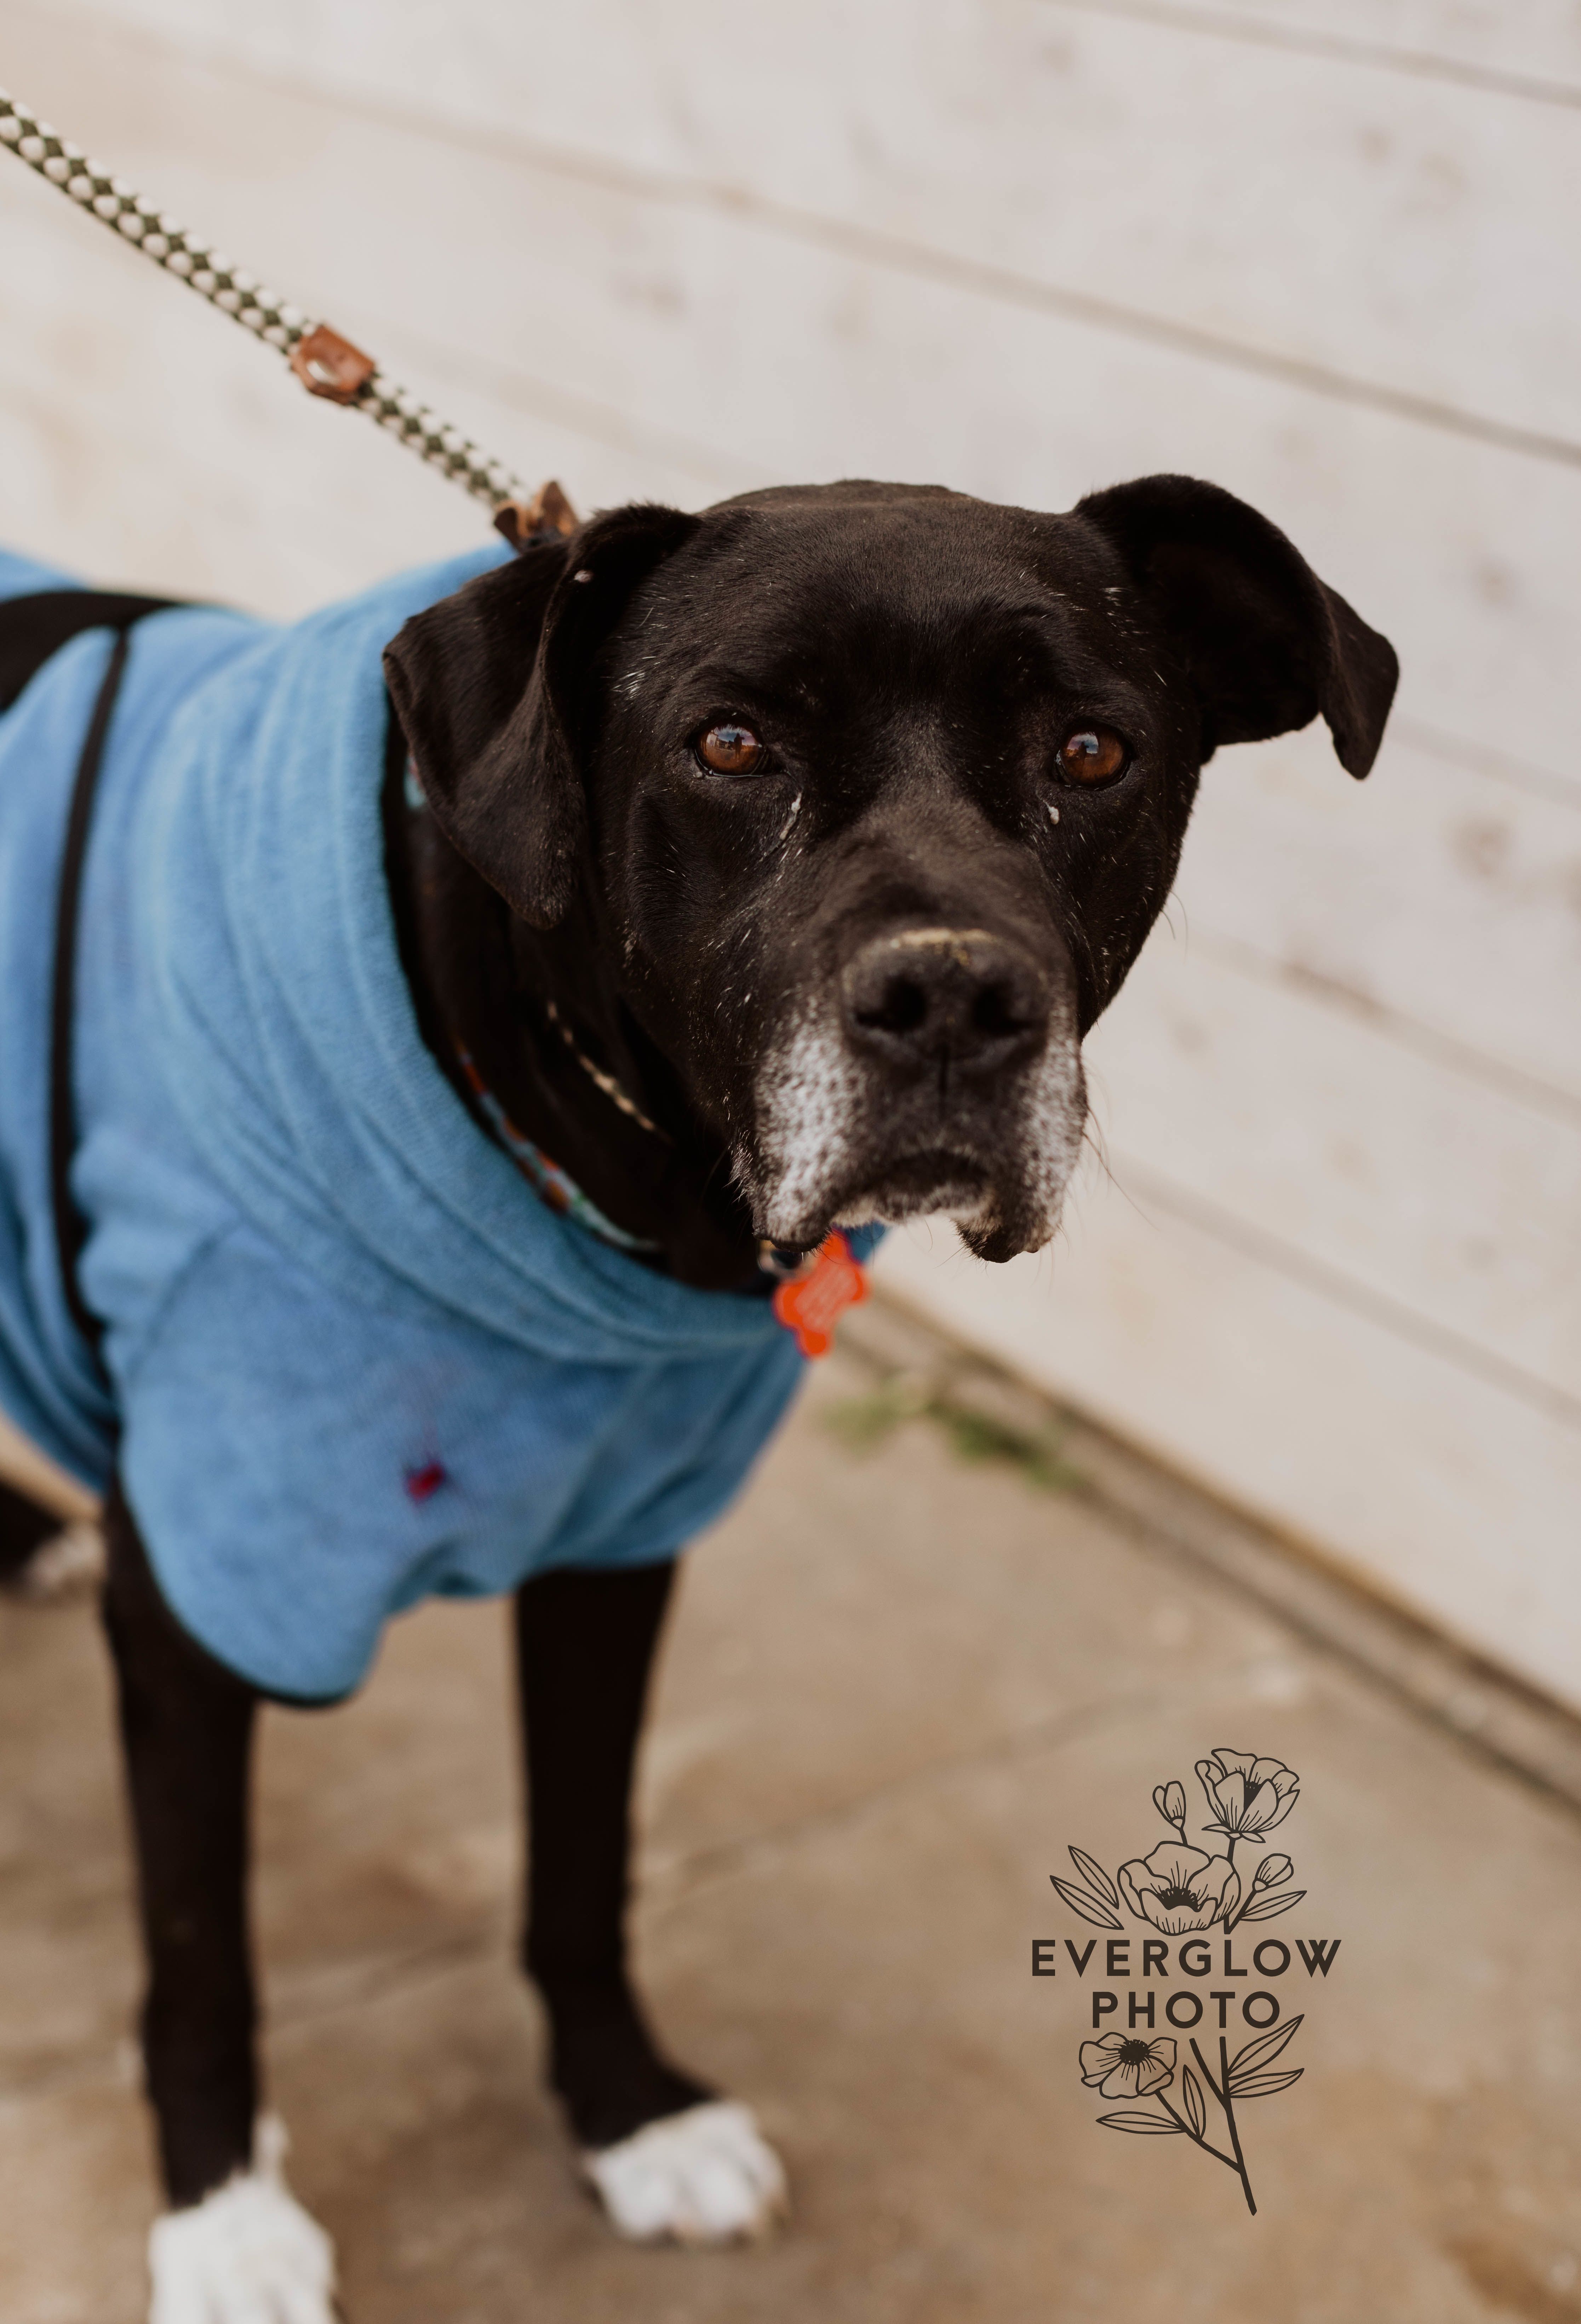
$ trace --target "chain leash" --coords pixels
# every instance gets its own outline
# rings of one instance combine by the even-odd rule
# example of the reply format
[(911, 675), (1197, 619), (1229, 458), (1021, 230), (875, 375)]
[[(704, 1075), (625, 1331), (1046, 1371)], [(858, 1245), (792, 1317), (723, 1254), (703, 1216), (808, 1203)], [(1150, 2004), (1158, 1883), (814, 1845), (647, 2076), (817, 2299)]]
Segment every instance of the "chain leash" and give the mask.
[(261, 340), (279, 351), (310, 393), (359, 410), (489, 508), (497, 529), (518, 548), (537, 532), (573, 530), (577, 519), (563, 492), (552, 480), (533, 494), (515, 475), (384, 374), (375, 362), (325, 323), (315, 322), (85, 153), (0, 88), (0, 142), (84, 210)]

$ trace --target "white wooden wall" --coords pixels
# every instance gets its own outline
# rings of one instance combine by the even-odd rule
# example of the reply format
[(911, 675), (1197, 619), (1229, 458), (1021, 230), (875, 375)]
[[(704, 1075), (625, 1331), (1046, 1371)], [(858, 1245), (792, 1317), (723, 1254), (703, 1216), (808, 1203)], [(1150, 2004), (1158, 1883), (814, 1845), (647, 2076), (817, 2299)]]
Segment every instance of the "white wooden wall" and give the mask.
[[(327, 316), (532, 475), (557, 473), (585, 507), (636, 493), (695, 504), (754, 482), (863, 474), (933, 480), (1040, 507), (1160, 466), (1210, 475), (1267, 510), (1402, 653), (1401, 715), (1372, 781), (1352, 786), (1317, 735), (1225, 754), (1209, 771), (1174, 907), (1090, 1050), (1103, 1147), (1052, 1254), (988, 1271), (937, 1235), (891, 1248), (888, 1280), (948, 1323), (1533, 1680), (1581, 1706), (1581, 810), (1574, 679), (1581, 512), (1581, 16), (1572, 0), (104, 0), (95, 8), (0, 0), (0, 79), (304, 306)], [(298, 399), (267, 356), (13, 165), (0, 161), (0, 536), (92, 574), (290, 611), (479, 536), (469, 504), (357, 421)]]

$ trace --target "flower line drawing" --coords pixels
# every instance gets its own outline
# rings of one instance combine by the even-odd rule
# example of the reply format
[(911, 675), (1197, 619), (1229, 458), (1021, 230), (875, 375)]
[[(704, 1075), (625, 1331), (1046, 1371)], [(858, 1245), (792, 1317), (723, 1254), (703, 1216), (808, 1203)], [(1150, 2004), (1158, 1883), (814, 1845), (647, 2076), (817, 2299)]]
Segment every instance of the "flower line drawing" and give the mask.
[[(1160, 2111), (1143, 2108), (1098, 2116), (1099, 2125), (1130, 2135), (1183, 2135), (1238, 2174), (1250, 2213), (1256, 2213), (1234, 2110), (1234, 2100), (1273, 2095), (1298, 2081), (1305, 2069), (1268, 2070), (1304, 2021), (1299, 2015), (1252, 2038), (1231, 2058), (1225, 2035), (1218, 2038), (1218, 2073), (1216, 2077), (1194, 2035), (1188, 2043), (1201, 2079), (1188, 2065), (1181, 2068), (1179, 2094), (1184, 2114), (1172, 2104), (1167, 2093), (1176, 2080), (1176, 2043), (1172, 2037), (1141, 2038), (1111, 2032), (1079, 2047), (1082, 2082), (1107, 2098), (1156, 2098)], [(1223, 2111), (1231, 2153), (1208, 2138), (1204, 2083)]]
[(1215, 1813), (1206, 1827), (1232, 1840), (1247, 1837), (1261, 1845), (1262, 1835), (1282, 1821), (1299, 1799), (1299, 1777), (1279, 1761), (1221, 1748), (1196, 1764), (1196, 1772)]
[[(1195, 1766), (1208, 1806), (1198, 1846), (1188, 1838), (1187, 1791), (1178, 1779), (1154, 1787), (1152, 1803), (1173, 1837), (1120, 1864), (1113, 1878), (1089, 1853), (1072, 1846), (1068, 1849), (1078, 1878), (1049, 1877), (1063, 1902), (1089, 1924), (1117, 1932), (1126, 1929), (1121, 1908), (1167, 1936), (1197, 1936), (1216, 1925), (1227, 1934), (1245, 1922), (1272, 1919), (1301, 1902), (1307, 1891), (1290, 1886), (1295, 1868), (1288, 1853), (1262, 1854), (1254, 1867), (1235, 1861), (1237, 1847), (1263, 1849), (1266, 1835), (1284, 1821), (1300, 1796), (1298, 1775), (1278, 1760), (1219, 1747)], [(1105, 2098), (1131, 2103), (1096, 2118), (1100, 2126), (1130, 2135), (1183, 2136), (1236, 2173), (1250, 2213), (1256, 2213), (1235, 2103), (1274, 2095), (1298, 2081), (1305, 2069), (1274, 2066), (1304, 2020), (1299, 2014), (1255, 2034), (1232, 2055), (1222, 2030), (1212, 2064), (1193, 2034), (1188, 2045), (1194, 2066), (1179, 2059), (1173, 2037), (1107, 2033), (1079, 2045), (1081, 2082)], [(1210, 2138), (1210, 2096), (1224, 2123)]]
[(1240, 1879), (1228, 1856), (1212, 1857), (1183, 1841), (1160, 1843), (1149, 1857), (1122, 1865), (1119, 1870), (1119, 1883), (1131, 1910), (1167, 1934), (1179, 1934), (1202, 1930), (1228, 1914), (1240, 1898)]

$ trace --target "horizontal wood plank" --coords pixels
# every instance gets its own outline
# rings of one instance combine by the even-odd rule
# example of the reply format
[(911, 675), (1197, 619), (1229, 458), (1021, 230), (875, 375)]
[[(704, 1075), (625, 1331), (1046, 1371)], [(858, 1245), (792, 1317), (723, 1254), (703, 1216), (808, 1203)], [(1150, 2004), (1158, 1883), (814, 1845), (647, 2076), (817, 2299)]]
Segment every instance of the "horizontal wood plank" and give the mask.
[(1581, 1119), (1581, 782), (1546, 794), (1512, 781), (1494, 755), (1462, 762), (1391, 736), (1369, 780), (1358, 788), (1337, 768), (1321, 724), (1298, 737), (1222, 752), (1206, 770), (1179, 879), (1173, 918), (1189, 949), (1216, 938), (1247, 949), (1296, 986), (1385, 1030), (1392, 1019), (1432, 1036), (1431, 1054), (1539, 1103), (1552, 1093), (1558, 1120)]
[[(210, 0), (112, 0), (114, 17), (201, 50), (218, 47), (355, 87), (385, 79), (452, 103), (491, 94), (491, 78), (565, 115), (572, 109), (564, 76), (576, 58), (591, 54), (617, 102), (627, 81), (645, 79), (666, 94), (705, 39), (727, 46), (754, 37), (728, 0), (667, 0), (661, 8), (634, 8), (620, 0), (583, 0), (576, 9), (535, 8), (502, 12), (488, 0), (453, 0), (439, 14), (409, 0), (381, 0), (378, 42), (365, 36), (365, 19), (351, 10), (299, 9), (285, 0), (217, 14)], [(1581, 80), (1581, 28), (1569, 0), (1079, 0), (1090, 12), (1195, 23), (1215, 39), (1274, 33), (1295, 42), (1349, 40), (1395, 60), (1399, 70), (1419, 58), (1558, 82)], [(892, 57), (901, 30), (883, 9), (869, 9), (844, 20), (855, 56), (883, 41)], [(1077, 0), (1023, 0), (997, 13), (1039, 20), (1075, 8)], [(925, 0), (909, 13), (908, 24), (925, 28), (957, 13), (935, 0)], [(654, 104), (645, 125), (655, 137), (665, 134), (664, 106)], [(737, 45), (745, 85), (752, 50)], [(104, 17), (111, 9), (90, 5), (81, 13)], [(863, 16), (876, 20), (879, 31), (865, 34)]]
[(1566, 1408), (1581, 1433), (1581, 1114), (1567, 1126), (1328, 1007), (1323, 1000), (1245, 973), (1241, 965), (1159, 931), (1086, 1047), (1096, 1126), (1120, 1192), (1149, 1210), (1152, 1188), (1192, 1198), (1195, 1208), (1332, 1280), (1335, 1297), (1398, 1310), (1401, 1324), (1470, 1368), (1489, 1358), (1488, 1371), (1541, 1408)]
[(1581, 1599), (1575, 1579), (1576, 1510), (1581, 1504), (1581, 1435), (1444, 1360), (1336, 1307), (1319, 1295), (1178, 1217), (1142, 1214), (1120, 1194), (1092, 1187), (1055, 1250), (991, 1270), (973, 1263), (944, 1229), (891, 1236), (877, 1262), (879, 1277), (938, 1323), (1222, 1492), (1348, 1569), (1387, 1595), (1581, 1710)]
[(1581, 20), (1568, 0), (1225, 0), (1225, 14), (1295, 36), (1327, 33), (1380, 46), (1403, 59), (1422, 58), (1461, 63), (1495, 74), (1527, 77), (1542, 83), (1573, 88), (1581, 85)]

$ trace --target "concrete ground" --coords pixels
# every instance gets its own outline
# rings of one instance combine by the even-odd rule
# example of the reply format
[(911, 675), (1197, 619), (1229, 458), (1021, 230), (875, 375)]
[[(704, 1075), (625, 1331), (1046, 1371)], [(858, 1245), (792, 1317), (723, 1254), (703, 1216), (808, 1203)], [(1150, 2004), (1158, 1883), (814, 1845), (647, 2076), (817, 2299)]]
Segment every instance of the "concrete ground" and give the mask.
[[(1581, 1821), (1215, 1575), (1008, 1463), (962, 1459), (962, 1445), (926, 1418), (854, 1450), (834, 1424), (872, 1414), (870, 1374), (837, 1356), (822, 1371), (742, 1508), (692, 1557), (644, 1763), (641, 1964), (656, 2015), (681, 2059), (750, 2098), (787, 2155), (794, 2218), (770, 2247), (719, 2255), (619, 2246), (581, 2193), (539, 2080), (539, 2028), (512, 1969), (516, 1789), (504, 1628), (497, 1606), (435, 1606), (393, 1628), (375, 1679), (351, 1706), (319, 1716), (273, 1715), (263, 1751), (259, 1915), (273, 2095), (292, 2127), (294, 2183), (337, 2238), (353, 2324), (1468, 2324), (1581, 2319)], [(143, 2237), (155, 2204), (128, 2034), (137, 1995), (117, 1779), (102, 1652), (88, 1605), (0, 1609), (0, 2315), (7, 2324), (137, 2324)], [(1216, 1746), (1285, 1761), (1302, 1779), (1274, 1843), (1308, 1894), (1248, 1940), (1341, 1938), (1327, 1980), (1301, 1970), (1260, 1981), (1307, 2020), (1279, 2063), (1306, 2068), (1295, 2087), (1239, 2108), (1258, 2203), (1184, 2138), (1125, 2136), (1096, 2126), (1114, 2104), (1082, 2088), (1077, 2050), (1105, 1938), (1067, 1910), (1049, 1886), (1068, 1842), (1111, 1871), (1168, 1837), (1149, 1803)], [(1099, 1936), (1087, 1979), (1031, 1976), (1034, 1939)]]

